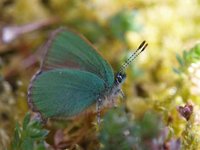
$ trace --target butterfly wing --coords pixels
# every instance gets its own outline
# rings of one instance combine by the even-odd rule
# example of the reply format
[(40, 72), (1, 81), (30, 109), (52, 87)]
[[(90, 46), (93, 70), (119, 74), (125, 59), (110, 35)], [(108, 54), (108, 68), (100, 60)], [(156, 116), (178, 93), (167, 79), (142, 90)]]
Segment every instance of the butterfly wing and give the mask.
[(51, 70), (57, 68), (71, 68), (83, 70), (96, 74), (97, 76), (105, 81), (107, 87), (111, 87), (113, 85), (114, 79), (114, 75), (111, 67), (98, 53), (91, 45), (88, 41), (79, 35), (64, 28), (60, 28), (53, 32), (51, 37), (45, 45), (44, 48), (46, 49), (46, 53), (43, 63), (42, 61), (41, 70), (44, 71)]
[(32, 81), (29, 90), (29, 96), (28, 94), (29, 101), (35, 110), (39, 111), (43, 116), (44, 118), (53, 117), (67, 117), (72, 116), (79, 113), (84, 110), (96, 101), (99, 96), (105, 89), (104, 80), (103, 80), (94, 74), (89, 72), (79, 70), (69, 69), (54, 69), (56, 70), (51, 70), (47, 72), (43, 72), (35, 77)]

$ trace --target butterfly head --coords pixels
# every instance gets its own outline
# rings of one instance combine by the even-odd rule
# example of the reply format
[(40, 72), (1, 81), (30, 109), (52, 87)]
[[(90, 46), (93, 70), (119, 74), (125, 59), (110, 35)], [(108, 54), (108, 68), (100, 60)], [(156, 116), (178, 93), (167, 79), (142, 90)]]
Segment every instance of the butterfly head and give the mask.
[(148, 45), (146, 42), (147, 41), (143, 41), (136, 50), (136, 51), (132, 53), (132, 54), (125, 62), (121, 67), (119, 71), (115, 76), (115, 84), (118, 85), (122, 84), (124, 81), (126, 77), (125, 71), (129, 64), (142, 52), (143, 52)]
[(126, 78), (126, 74), (123, 72), (118, 72), (115, 76), (115, 83), (118, 84), (122, 84)]

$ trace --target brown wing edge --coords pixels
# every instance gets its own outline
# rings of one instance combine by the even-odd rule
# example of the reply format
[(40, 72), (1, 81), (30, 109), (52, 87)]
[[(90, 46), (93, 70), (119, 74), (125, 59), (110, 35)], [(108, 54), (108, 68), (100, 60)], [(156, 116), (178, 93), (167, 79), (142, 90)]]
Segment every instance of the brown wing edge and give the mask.
[(34, 104), (32, 99), (31, 96), (32, 93), (31, 92), (33, 85), (33, 83), (42, 72), (41, 70), (38, 70), (33, 76), (31, 79), (30, 83), (28, 87), (27, 97), (28, 99), (28, 105), (30, 109), (34, 112), (39, 113), (39, 115), (42, 120), (42, 122), (47, 122), (44, 120), (46, 120), (42, 115), (42, 114), (37, 108)]
[(52, 32), (49, 39), (47, 41), (44, 45), (43, 48), (45, 52), (44, 53), (43, 57), (41, 58), (43, 58), (41, 62), (40, 69), (40, 70), (44, 70), (43, 69), (45, 63), (46, 57), (48, 54), (50, 48), (52, 44), (54, 38), (60, 33), (66, 29), (63, 27), (59, 27), (59, 28)]
[(102, 57), (102, 59), (104, 59), (106, 61), (103, 57), (99, 52), (95, 46), (93, 45), (92, 44), (87, 38), (86, 40), (86, 37), (76, 31), (72, 29), (67, 27), (62, 26), (60, 27), (51, 33), (50, 37), (46, 43), (44, 44), (43, 48), (45, 52), (43, 56), (43, 59), (41, 63), (40, 70), (43, 70), (41, 71), (45, 70), (44, 68), (45, 60), (47, 59), (45, 59), (48, 54), (48, 52), (52, 44), (53, 40), (57, 35), (63, 31), (68, 31), (73, 33), (80, 37), (84, 41), (94, 49), (96, 53)]
[(31, 97), (32, 93), (31, 92), (33, 85), (33, 83), (42, 72), (43, 66), (45, 62), (45, 58), (48, 53), (48, 49), (49, 49), (53, 40), (55, 36), (63, 30), (64, 30), (64, 27), (60, 27), (60, 28), (51, 33), (50, 39), (48, 40), (47, 41), (44, 45), (43, 47), (45, 52), (43, 57), (43, 61), (42, 59), (40, 67), (39, 69), (32, 77), (30, 81), (30, 83), (28, 87), (27, 95), (28, 103), (29, 108), (34, 112), (35, 112), (39, 113), (43, 121), (46, 120), (46, 119), (42, 117), (42, 114), (37, 108), (34, 104), (34, 103)]

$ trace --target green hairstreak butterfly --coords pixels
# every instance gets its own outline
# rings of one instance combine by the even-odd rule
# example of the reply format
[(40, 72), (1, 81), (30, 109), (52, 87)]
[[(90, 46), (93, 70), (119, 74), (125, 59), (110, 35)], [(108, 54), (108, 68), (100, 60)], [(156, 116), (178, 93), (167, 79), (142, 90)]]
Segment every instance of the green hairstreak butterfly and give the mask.
[(32, 78), (28, 90), (28, 104), (32, 110), (41, 114), (43, 118), (60, 117), (68, 117), (73, 116), (83, 111), (90, 106), (95, 103), (97, 104), (97, 110), (98, 124), (100, 121), (100, 108), (105, 100), (111, 101), (115, 98), (121, 93), (122, 95), (121, 85), (126, 77), (125, 70), (130, 62), (136, 58), (147, 46), (147, 42), (143, 41), (136, 50), (122, 66), (120, 70), (114, 76), (113, 70), (110, 65), (95, 49), (85, 38), (78, 35), (72, 32), (65, 28), (61, 27), (53, 32), (50, 38), (44, 46), (45, 54), (41, 64), (40, 68)]

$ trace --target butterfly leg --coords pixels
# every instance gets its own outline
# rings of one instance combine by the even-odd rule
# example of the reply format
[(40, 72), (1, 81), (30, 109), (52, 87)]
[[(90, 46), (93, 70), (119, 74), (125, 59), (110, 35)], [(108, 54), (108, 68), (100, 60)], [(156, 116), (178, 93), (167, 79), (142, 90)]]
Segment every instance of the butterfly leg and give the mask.
[(123, 101), (124, 100), (126, 99), (126, 97), (123, 91), (120, 89), (119, 92), (119, 94)]
[(115, 99), (113, 98), (112, 97), (111, 102), (112, 107), (117, 108), (117, 104)]
[[(121, 100), (125, 100), (126, 96), (125, 98), (125, 95), (121, 89), (118, 89), (116, 93), (116, 95), (120, 94), (118, 95), (123, 99)], [(117, 108), (118, 106), (115, 100), (116, 97), (111, 99), (111, 103), (112, 107)]]
[(96, 105), (97, 113), (97, 123), (100, 127), (101, 120), (101, 116), (100, 112), (102, 104), (102, 99), (100, 97), (97, 101), (97, 107)]
[(124, 101), (125, 97), (125, 96), (123, 92), (119, 87), (114, 93), (112, 97), (110, 99), (109, 107), (112, 108), (112, 107), (117, 108), (118, 106), (116, 100), (116, 99), (118, 96), (119, 95)]

